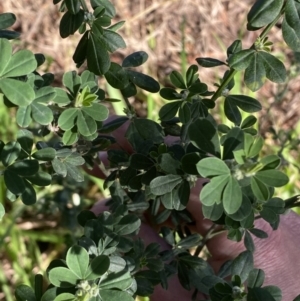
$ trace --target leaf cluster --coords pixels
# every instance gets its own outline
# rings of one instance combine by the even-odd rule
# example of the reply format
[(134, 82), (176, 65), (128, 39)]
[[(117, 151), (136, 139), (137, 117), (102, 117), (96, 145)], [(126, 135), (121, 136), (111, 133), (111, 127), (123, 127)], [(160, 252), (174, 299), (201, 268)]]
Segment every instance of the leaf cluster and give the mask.
[[(232, 94), (235, 73), (244, 71), (244, 82), (250, 90), (255, 91), (262, 87), (266, 78), (279, 84), (286, 80), (286, 71), (282, 62), (271, 53), (272, 42), (268, 38), (267, 34), (283, 15), (282, 31), (284, 40), (293, 50), (298, 51), (300, 26), (299, 1), (289, 0), (258, 0), (248, 12), (247, 30), (262, 30), (250, 49), (243, 49), (241, 40), (235, 41), (228, 47), (225, 62), (212, 58), (196, 58), (198, 65), (203, 68), (228, 67), (219, 83), (215, 83), (216, 91), (208, 91), (208, 85), (199, 79), (200, 68), (193, 63), (184, 74), (174, 71), (170, 74), (170, 85), (161, 89), (159, 83), (151, 77), (133, 69), (147, 62), (148, 56), (143, 50), (128, 55), (120, 65), (112, 61), (109, 54), (126, 45), (118, 30), (125, 22), (111, 23), (117, 12), (109, 0), (89, 0), (90, 10), (85, 0), (53, 0), (54, 5), (60, 3), (60, 10), (63, 14), (59, 29), (62, 38), (66, 38), (78, 31), (82, 35), (72, 57), (78, 68), (87, 62), (87, 69), (80, 74), (75, 71), (66, 72), (63, 77), (63, 87), (53, 87), (54, 75), (49, 73), (39, 74), (38, 68), (45, 60), (45, 56), (26, 50), (14, 51), (10, 40), (19, 36), (8, 29), (16, 21), (12, 13), (0, 14), (0, 100), (16, 114), (16, 122), (21, 128), (14, 141), (0, 141), (0, 173), (4, 178), (8, 200), (13, 201), (20, 196), (24, 204), (31, 205), (37, 201), (35, 186), (43, 187), (51, 184), (55, 178), (66, 177), (81, 183), (85, 179), (77, 167), (86, 163), (91, 166), (98, 163), (97, 151), (107, 150), (110, 172), (104, 183), (105, 188), (109, 188), (111, 197), (107, 204), (110, 210), (102, 213), (97, 217), (91, 211), (84, 211), (78, 215), (78, 221), (84, 230), (76, 245), (67, 250), (66, 260), (54, 260), (46, 272), (51, 285), (44, 291), (41, 277), (37, 275), (35, 290), (23, 284), (16, 291), (17, 300), (43, 301), (54, 300), (133, 301), (136, 295), (150, 296), (158, 284), (168, 290), (168, 279), (177, 274), (180, 284), (187, 290), (195, 290), (194, 297), (200, 292), (214, 300), (281, 300), (281, 290), (273, 286), (263, 286), (264, 272), (253, 267), (253, 254), (256, 250), (252, 235), (264, 239), (268, 235), (254, 226), (255, 219), (262, 218), (276, 230), (288, 203), (275, 195), (275, 188), (286, 184), (289, 178), (279, 170), (281, 161), (278, 155), (260, 156), (264, 141), (255, 128), (257, 118), (251, 114), (260, 111), (262, 107), (258, 100), (249, 96)], [(233, 260), (225, 263), (217, 275), (205, 260), (197, 256), (210, 238), (218, 234), (219, 229), (227, 232), (228, 239), (244, 242), (246, 250)], [(139, 88), (159, 95), (168, 101), (159, 111), (160, 124), (154, 121), (138, 117), (127, 98), (137, 94)], [(205, 237), (191, 231), (192, 215), (186, 208), (193, 188), (200, 178), (207, 180), (199, 196), (204, 216), (216, 224)], [(110, 112), (104, 102), (117, 101), (108, 97), (98, 84), (98, 76), (103, 76), (109, 84), (120, 90), (126, 101), (126, 117), (119, 117), (105, 123)], [(159, 232), (170, 247), (163, 251), (157, 243), (146, 244), (137, 237), (143, 218), (160, 225)], [(110, 134), (126, 122), (128, 126), (124, 137), (131, 146), (131, 150), (110, 146), (119, 142)], [(212, 112), (218, 99), (223, 106), (225, 115), (232, 125), (218, 124)], [(4, 207), (0, 205), (0, 219), (4, 214)], [(241, 111), (249, 114), (243, 119)], [(172, 143), (166, 137), (171, 135)]]

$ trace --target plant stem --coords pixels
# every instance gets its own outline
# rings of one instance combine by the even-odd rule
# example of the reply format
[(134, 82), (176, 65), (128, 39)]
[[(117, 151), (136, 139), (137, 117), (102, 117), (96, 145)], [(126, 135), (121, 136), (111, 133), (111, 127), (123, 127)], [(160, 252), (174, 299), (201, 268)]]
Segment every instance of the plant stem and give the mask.
[(222, 94), (223, 91), (231, 80), (235, 75), (237, 72), (237, 71), (231, 68), (228, 74), (225, 78), (220, 86), (214, 94), (211, 99), (212, 101), (216, 101)]
[(133, 116), (134, 115), (135, 117), (135, 111), (133, 107), (130, 103), (128, 98), (124, 96), (124, 95), (121, 90), (121, 93), (125, 102), (125, 103), (127, 107), (127, 111), (125, 108), (124, 111), (125, 111), (127, 116), (130, 117), (129, 114)]
[(213, 224), (210, 228), (207, 233), (203, 238), (200, 244), (196, 249), (195, 253), (192, 255), (198, 257), (203, 248), (206, 244), (208, 240), (212, 238), (215, 234), (218, 234), (223, 232), (223, 228), (222, 230), (215, 233), (213, 233), (216, 229), (218, 226), (217, 224)]
[[(230, 71), (221, 84), (217, 90), (214, 94), (211, 99), (212, 101), (216, 101), (222, 94), (223, 91), (231, 80), (235, 75), (237, 72), (236, 70), (232, 69), (230, 69)], [(260, 40), (261, 39), (265, 38), (272, 28), (278, 21), (281, 17), (283, 13), (285, 8), (285, 4), (284, 4), (280, 12), (273, 22), (269, 23), (263, 30), (259, 36)], [(254, 48), (254, 44), (249, 48)]]

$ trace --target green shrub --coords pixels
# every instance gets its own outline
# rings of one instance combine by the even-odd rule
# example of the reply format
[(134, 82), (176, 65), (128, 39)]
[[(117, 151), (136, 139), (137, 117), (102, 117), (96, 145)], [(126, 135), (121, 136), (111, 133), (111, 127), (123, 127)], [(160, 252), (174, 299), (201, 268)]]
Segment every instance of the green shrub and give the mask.
[[(262, 287), (264, 275), (262, 270), (254, 269), (253, 262), (254, 243), (252, 235), (265, 239), (268, 234), (254, 226), (255, 219), (264, 219), (274, 230), (278, 229), (281, 214), (298, 205), (296, 196), (286, 201), (274, 196), (274, 189), (288, 184), (289, 178), (279, 170), (280, 157), (274, 154), (260, 157), (264, 141), (255, 128), (257, 118), (251, 114), (262, 110), (260, 102), (253, 97), (231, 94), (235, 73), (244, 71), (244, 83), (252, 91), (259, 90), (267, 79), (278, 84), (286, 81), (286, 70), (282, 62), (271, 53), (272, 42), (268, 40), (268, 32), (283, 16), (282, 31), (284, 41), (293, 51), (300, 51), (300, 2), (292, 0), (258, 0), (249, 11), (247, 27), (249, 31), (260, 30), (260, 34), (249, 49), (243, 49), (241, 40), (236, 40), (228, 47), (226, 62), (211, 58), (196, 58), (197, 63), (188, 67), (184, 75), (174, 70), (170, 75), (171, 87), (161, 88), (159, 83), (151, 77), (134, 69), (147, 61), (148, 55), (142, 51), (133, 53), (125, 58), (121, 65), (111, 61), (110, 53), (126, 46), (124, 40), (117, 32), (124, 22), (111, 24), (116, 14), (114, 6), (107, 0), (90, 0), (92, 11), (84, 0), (53, 0), (54, 4), (60, 3), (60, 10), (63, 14), (59, 28), (61, 37), (66, 38), (78, 31), (82, 36), (74, 52), (73, 59), (78, 68), (86, 63), (86, 70), (79, 74), (75, 71), (67, 71), (63, 77), (63, 87), (53, 87), (54, 75), (49, 73), (41, 74), (36, 70), (45, 62), (45, 56), (26, 50), (12, 51), (11, 40), (19, 37), (18, 33), (6, 29), (15, 23), (15, 16), (11, 13), (0, 14), (0, 96), (2, 104), (13, 111), (19, 129), (14, 141), (0, 141), (1, 175), (4, 179), (7, 199), (13, 202), (19, 197), (26, 206), (37, 202), (36, 187), (45, 187), (60, 177), (67, 177), (79, 183), (85, 179), (80, 166), (92, 167), (100, 164), (97, 153), (107, 150), (111, 172), (103, 184), (110, 192), (109, 211), (102, 212), (97, 218), (92, 211), (82, 211), (78, 216), (78, 222), (84, 230), (76, 245), (69, 249), (65, 260), (54, 260), (48, 268), (47, 275), (50, 285), (44, 291), (42, 275), (36, 275), (34, 289), (22, 284), (16, 291), (17, 300), (43, 301), (76, 300), (132, 300), (136, 296), (150, 296), (157, 284), (167, 289), (168, 278), (177, 275), (181, 284), (185, 289), (203, 293), (213, 300), (282, 300), (279, 288)], [(232, 261), (225, 263), (217, 276), (206, 261), (198, 256), (208, 239), (226, 230), (228, 239), (244, 242), (246, 250)], [(200, 177), (210, 179), (200, 192), (203, 216), (215, 223), (206, 236), (191, 232), (187, 226), (194, 219), (186, 208), (193, 187)], [(159, 111), (160, 123), (138, 117), (128, 98), (136, 95), (139, 88), (157, 94), (168, 101)], [(112, 101), (98, 85), (98, 77), (104, 77), (111, 86), (120, 90), (126, 104), (126, 117), (118, 117), (105, 122), (110, 112), (104, 104)], [(142, 213), (158, 224), (163, 225), (159, 231), (171, 248), (162, 252), (157, 242), (145, 246), (142, 240), (135, 238), (140, 229)], [(199, 80), (198, 65), (207, 68), (226, 66), (227, 70), (215, 91), (209, 91), (207, 84)], [(129, 124), (125, 134), (131, 148), (110, 147), (119, 141), (107, 135), (126, 123)], [(224, 113), (233, 126), (217, 124), (212, 115), (216, 101), (222, 101)], [(167, 135), (174, 137), (177, 143), (167, 143)], [(6, 213), (0, 203), (0, 219)], [(243, 120), (241, 111), (249, 113)]]

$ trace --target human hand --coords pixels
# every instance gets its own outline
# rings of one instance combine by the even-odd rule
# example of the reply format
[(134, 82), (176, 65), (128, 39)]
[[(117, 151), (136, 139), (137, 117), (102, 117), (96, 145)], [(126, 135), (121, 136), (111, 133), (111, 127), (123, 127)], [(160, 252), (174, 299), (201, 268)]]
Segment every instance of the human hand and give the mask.
[[(279, 228), (274, 232), (268, 223), (261, 219), (255, 222), (255, 226), (268, 234), (268, 238), (264, 239), (253, 237), (256, 248), (254, 255), (254, 266), (263, 269), (266, 275), (264, 285), (275, 285), (281, 288), (283, 296), (283, 301), (292, 301), (299, 293), (299, 286), (296, 280), (300, 269), (300, 262), (298, 255), (300, 248), (300, 238), (297, 229), (300, 225), (300, 217), (291, 211), (289, 214), (282, 216)], [(213, 268), (217, 272), (222, 264), (226, 261), (234, 258), (245, 249), (243, 243), (238, 243), (228, 240), (225, 233), (214, 236), (206, 244), (211, 256), (208, 260)], [(191, 191), (190, 198), (187, 209), (192, 215), (195, 220), (195, 230), (204, 237), (213, 223), (208, 220), (204, 219), (199, 199), (199, 195), (205, 180), (199, 179), (196, 185)], [(190, 300), (191, 293), (182, 288), (174, 276), (169, 283), (169, 289), (165, 290), (157, 286), (154, 293), (151, 297), (152, 301), (163, 299), (165, 301), (181, 301)], [(162, 247), (162, 249), (167, 249), (168, 245), (157, 233), (155, 229), (151, 228), (148, 224), (143, 223), (139, 235), (144, 241), (146, 245), (152, 242), (158, 242)], [(124, 124), (123, 126), (113, 133), (113, 135), (119, 143), (116, 147), (124, 149), (130, 153), (132, 150), (124, 136), (126, 130), (128, 125)], [(106, 210), (105, 201), (99, 201), (92, 209), (96, 215)], [(102, 161), (106, 164), (107, 160), (106, 152), (101, 152), (100, 155)], [(104, 176), (101, 170), (93, 170), (93, 173), (100, 177)]]

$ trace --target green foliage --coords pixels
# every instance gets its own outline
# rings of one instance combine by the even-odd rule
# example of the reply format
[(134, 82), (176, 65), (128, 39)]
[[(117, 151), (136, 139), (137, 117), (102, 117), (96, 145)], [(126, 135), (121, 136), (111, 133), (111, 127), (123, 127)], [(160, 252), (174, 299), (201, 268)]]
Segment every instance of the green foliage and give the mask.
[[(271, 53), (272, 42), (268, 40), (268, 32), (283, 15), (282, 34), (288, 46), (298, 52), (300, 25), (299, 2), (291, 0), (256, 1), (248, 13), (247, 30), (263, 30), (250, 49), (243, 49), (240, 39), (228, 46), (226, 63), (213, 58), (196, 58), (200, 67), (211, 68), (221, 66), (228, 67), (219, 84), (215, 83), (216, 91), (208, 91), (208, 85), (200, 80), (198, 66), (193, 64), (182, 74), (177, 71), (170, 72), (170, 86), (161, 88), (156, 79), (132, 69), (140, 66), (147, 61), (148, 55), (141, 50), (126, 56), (121, 65), (111, 61), (110, 54), (127, 45), (117, 31), (124, 23), (111, 24), (117, 12), (109, 0), (91, 0), (91, 12), (85, 0), (53, 0), (54, 5), (61, 2), (60, 10), (63, 14), (59, 29), (62, 38), (66, 38), (78, 31), (81, 36), (72, 58), (79, 68), (86, 61), (88, 69), (79, 74), (75, 71), (67, 71), (63, 77), (63, 87), (53, 87), (54, 74), (40, 75), (37, 69), (45, 60), (44, 56), (27, 50), (13, 51), (11, 40), (19, 35), (6, 29), (15, 23), (15, 16), (11, 13), (0, 14), (0, 97), (6, 107), (15, 112), (16, 122), (20, 128), (14, 140), (0, 141), (0, 174), (5, 182), (7, 200), (14, 202), (19, 197), (26, 206), (37, 202), (36, 186), (44, 187), (64, 178), (68, 181), (83, 182), (85, 178), (78, 167), (85, 164), (91, 166), (99, 163), (97, 152), (106, 150), (110, 166), (113, 170), (104, 182), (104, 187), (109, 188), (111, 198), (107, 204), (110, 211), (104, 211), (97, 217), (89, 211), (82, 211), (77, 218), (83, 232), (76, 245), (67, 250), (66, 260), (52, 260), (46, 272), (51, 285), (44, 290), (41, 277), (36, 277), (35, 289), (20, 284), (15, 293), (17, 301), (79, 300), (132, 301), (137, 295), (150, 296), (158, 284), (168, 289), (168, 279), (176, 274), (181, 285), (187, 290), (197, 290), (212, 300), (282, 300), (281, 290), (273, 286), (263, 286), (264, 272), (253, 267), (254, 242), (252, 235), (262, 239), (268, 234), (254, 226), (255, 219), (261, 218), (268, 222), (274, 230), (278, 227), (281, 215), (296, 204), (296, 197), (286, 201), (274, 196), (275, 189), (288, 183), (289, 179), (279, 168), (282, 159), (276, 155), (261, 156), (264, 140), (254, 127), (257, 121), (255, 116), (249, 115), (245, 118), (241, 111), (252, 114), (262, 110), (260, 102), (255, 98), (241, 94), (230, 94), (235, 85), (234, 75), (243, 70), (245, 84), (252, 91), (260, 90), (266, 78), (275, 83), (284, 83), (288, 75), (282, 62)], [(202, 204), (204, 217), (216, 223), (222, 231), (226, 230), (228, 239), (244, 242), (246, 250), (231, 261), (224, 264), (217, 275), (204, 259), (197, 257), (208, 239), (219, 232), (213, 227), (205, 238), (186, 227), (194, 220), (187, 208), (192, 189), (199, 178), (207, 178), (207, 183), (201, 190), (199, 200)], [(159, 110), (160, 124), (152, 120), (139, 118), (127, 98), (137, 95), (138, 88), (158, 94), (168, 102)], [(120, 90), (127, 106), (124, 112), (128, 115), (105, 122), (110, 113), (104, 101), (113, 102), (98, 85), (98, 76), (103, 76), (112, 87)], [(141, 226), (141, 215), (145, 212), (148, 219), (161, 225), (160, 234), (171, 247), (162, 252), (158, 243), (144, 244), (142, 240), (136, 238)], [(226, 117), (233, 125), (220, 124), (214, 119), (212, 110), (219, 98)], [(129, 125), (124, 136), (127, 145), (108, 135), (126, 123)], [(179, 141), (171, 144), (165, 138), (170, 135)], [(0, 203), (0, 221), (4, 215), (4, 206)], [(190, 248), (196, 248), (195, 255), (191, 255)]]

